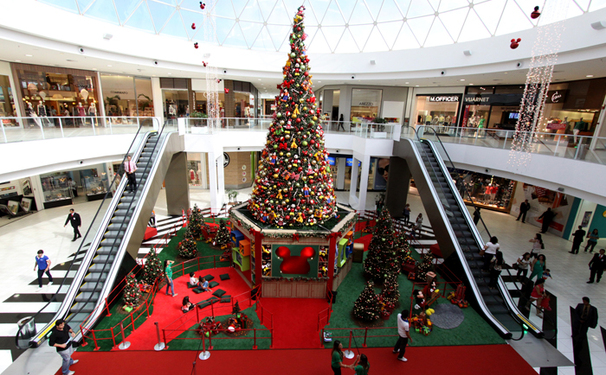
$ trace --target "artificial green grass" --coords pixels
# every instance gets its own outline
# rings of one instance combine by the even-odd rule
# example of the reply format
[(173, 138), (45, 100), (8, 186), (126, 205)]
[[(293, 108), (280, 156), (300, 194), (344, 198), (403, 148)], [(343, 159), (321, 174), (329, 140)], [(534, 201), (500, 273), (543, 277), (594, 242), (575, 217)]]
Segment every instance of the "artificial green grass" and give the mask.
[[(232, 337), (222, 333), (211, 337), (212, 341), (213, 350), (248, 350), (253, 348), (254, 338), (254, 334), (252, 330), (241, 336)], [(200, 340), (201, 336), (198, 332), (199, 324), (197, 323), (181, 334), (175, 339), (171, 340), (168, 344), (168, 350), (198, 350), (201, 346)], [(269, 349), (271, 341), (270, 337), (271, 335), (268, 330), (257, 331), (256, 338), (258, 349)], [(255, 306), (242, 311), (254, 322), (251, 328), (266, 329), (260, 322), (255, 311)], [(224, 315), (222, 316), (217, 316), (215, 320), (223, 322), (233, 315)], [(207, 338), (205, 345), (210, 345)], [(245, 337), (250, 339), (242, 339)]]
[[(434, 327), (432, 332), (427, 337), (411, 329), (412, 346), (474, 345), (501, 344), (506, 343), (494, 330), (472, 307), (462, 309), (465, 317), (463, 323), (456, 328), (447, 330)], [(338, 339), (344, 342), (344, 347), (348, 345), (349, 330), (336, 328), (361, 328), (354, 319), (352, 313), (354, 302), (365, 287), (366, 279), (363, 274), (363, 263), (353, 263), (352, 268), (337, 291), (337, 302), (333, 304), (333, 310), (329, 324), (324, 329), (333, 333), (333, 340)], [(398, 276), (400, 295), (400, 304), (386, 321), (378, 322), (377, 326), (388, 327), (396, 327), (397, 314), (403, 310), (410, 308), (413, 283), (403, 275)], [(394, 345), (397, 338), (397, 328), (368, 329), (368, 335), (392, 337), (368, 337), (365, 344), (370, 347), (389, 347)], [(364, 342), (364, 330), (354, 330), (355, 341), (352, 341), (352, 346), (362, 346)], [(435, 303), (451, 303), (445, 298), (439, 298)], [(380, 293), (381, 287), (375, 287), (375, 292)], [(325, 343), (325, 347), (332, 347), (332, 343)], [(418, 254), (413, 250), (413, 257), (418, 258)]]

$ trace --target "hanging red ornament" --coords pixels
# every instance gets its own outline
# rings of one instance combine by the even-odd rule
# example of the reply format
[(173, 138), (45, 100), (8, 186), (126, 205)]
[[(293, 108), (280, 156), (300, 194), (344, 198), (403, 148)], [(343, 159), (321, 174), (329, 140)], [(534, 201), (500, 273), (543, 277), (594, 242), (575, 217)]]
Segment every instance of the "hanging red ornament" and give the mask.
[(196, 24), (194, 23), (192, 23), (191, 27), (194, 31), (196, 28)]
[(200, 9), (204, 10), (205, 8), (205, 3), (201, 2), (200, 3)]
[(541, 14), (539, 11), (539, 6), (535, 6), (533, 11), (530, 16), (533, 20), (534, 19), (538, 18)]
[(224, 91), (226, 94), (229, 93), (230, 90), (228, 88), (224, 88)]
[(194, 48), (197, 49), (199, 48), (198, 42), (195, 42), (194, 44)]
[(521, 38), (516, 38), (518, 39), (511, 39), (510, 49), (515, 49), (519, 47), (519, 43), (521, 42)]
[(207, 63), (204, 61), (202, 61), (203, 66), (206, 67), (207, 67)]

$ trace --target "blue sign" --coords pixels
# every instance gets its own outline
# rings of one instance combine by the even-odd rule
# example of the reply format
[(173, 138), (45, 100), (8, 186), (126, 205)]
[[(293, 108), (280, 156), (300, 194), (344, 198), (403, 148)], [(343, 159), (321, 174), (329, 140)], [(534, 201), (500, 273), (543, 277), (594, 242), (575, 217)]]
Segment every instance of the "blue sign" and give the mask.
[(328, 158), (327, 156), (327, 159), (329, 163), (329, 165), (334, 166), (336, 164), (336, 160), (335, 157), (333, 157), (329, 156)]
[[(353, 158), (347, 158), (346, 161), (346, 166), (352, 166), (353, 164)], [(358, 167), (361, 166), (361, 161), (358, 161)]]

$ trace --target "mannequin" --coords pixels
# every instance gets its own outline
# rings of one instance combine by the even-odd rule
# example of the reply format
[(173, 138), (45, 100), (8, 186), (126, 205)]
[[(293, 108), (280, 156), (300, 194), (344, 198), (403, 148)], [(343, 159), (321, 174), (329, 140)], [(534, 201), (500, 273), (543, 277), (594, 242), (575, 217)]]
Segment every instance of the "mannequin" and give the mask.
[[(76, 115), (82, 117), (84, 117), (86, 114), (85, 108), (83, 107), (81, 102), (78, 102), (78, 104), (76, 110)], [(83, 118), (79, 120), (80, 123), (83, 127), (85, 124), (85, 119)]]
[(96, 106), (94, 102), (91, 102), (87, 110), (88, 113), (87, 113), (91, 118), (92, 123), (93, 121), (94, 126), (98, 126), (96, 116), (97, 118), (97, 111)]
[(29, 102), (28, 101), (26, 111), (26, 115), (33, 118), (33, 121), (29, 123), (31, 124), (29, 125), (33, 127), (37, 125), (37, 126), (42, 127), (42, 125), (38, 116), (31, 103)]

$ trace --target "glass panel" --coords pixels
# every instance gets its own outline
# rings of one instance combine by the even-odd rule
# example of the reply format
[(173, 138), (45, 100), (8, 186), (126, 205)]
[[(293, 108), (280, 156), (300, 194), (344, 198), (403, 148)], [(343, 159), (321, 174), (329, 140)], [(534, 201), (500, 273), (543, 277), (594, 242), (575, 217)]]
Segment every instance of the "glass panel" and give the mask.
[[(0, 117), (12, 117), (16, 116), (15, 109), (14, 101), (10, 85), (9, 76), (0, 75)], [(12, 121), (8, 120), (2, 123), (5, 125), (12, 123)]]
[(69, 11), (74, 13), (78, 13), (78, 9), (74, 0), (39, 0), (40, 2), (55, 6)]
[(147, 4), (150, 10), (153, 20), (156, 31), (159, 32), (161, 31), (169, 18), (175, 12), (175, 8), (171, 6), (162, 3), (158, 3), (150, 0)]
[(356, 89), (352, 89), (352, 100), (350, 120), (355, 123), (372, 122), (380, 112), (380, 108), (382, 95), (382, 90)]
[(151, 78), (135, 78), (135, 83), (137, 98), (138, 116), (154, 117), (154, 108)]
[(91, 17), (96, 18), (115, 24), (119, 24), (119, 20), (114, 7), (112, 0), (96, 0), (86, 12), (86, 15)]
[(436, 94), (438, 95), (417, 96), (416, 107), (416, 117), (414, 121), (418, 124), (433, 125), (448, 126), (456, 124), (459, 105), (461, 96), (457, 94)]
[(126, 117), (133, 116), (137, 116), (137, 101), (136, 97), (133, 77), (103, 74), (101, 76), (101, 81), (103, 89), (105, 110), (107, 116), (122, 116)]
[(149, 32), (154, 33), (156, 32), (149, 11), (145, 2), (144, 1), (137, 9), (128, 20), (126, 26), (142, 30)]

